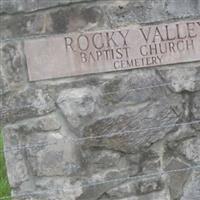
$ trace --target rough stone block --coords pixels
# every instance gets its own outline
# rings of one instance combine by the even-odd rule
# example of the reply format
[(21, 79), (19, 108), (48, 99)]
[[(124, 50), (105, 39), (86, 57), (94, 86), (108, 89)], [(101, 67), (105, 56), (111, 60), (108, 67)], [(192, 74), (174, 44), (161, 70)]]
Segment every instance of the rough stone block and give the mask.
[[(199, 200), (200, 194), (199, 172), (200, 156), (199, 140), (200, 122), (200, 97), (199, 62), (164, 66), (155, 68), (130, 70), (126, 71), (32, 82), (28, 81), (27, 74), (27, 64), (24, 52), (24, 37), (40, 37), (44, 35), (48, 36), (52, 34), (67, 33), (75, 31), (98, 30), (136, 24), (152, 24), (163, 21), (167, 23), (173, 21), (200, 18), (200, 0), (147, 0), (134, 1), (130, 0), (107, 0), (100, 1), (84, 0), (36, 0), (28, 1), (24, 0), (0, 1), (1, 10), (0, 33), (2, 41), (0, 48), (0, 121), (5, 141), (4, 148), (8, 174), (14, 200), (176, 200)], [(4, 41), (8, 38), (13, 40)]]

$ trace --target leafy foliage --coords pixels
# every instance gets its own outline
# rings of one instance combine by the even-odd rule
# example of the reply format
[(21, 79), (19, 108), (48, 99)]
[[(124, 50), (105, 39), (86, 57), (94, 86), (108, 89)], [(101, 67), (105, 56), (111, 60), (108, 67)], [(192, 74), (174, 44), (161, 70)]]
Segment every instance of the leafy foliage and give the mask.
[[(2, 151), (3, 151), (3, 138), (1, 132), (0, 135), (0, 199), (1, 197), (10, 196), (11, 192), (10, 187), (8, 181), (6, 170), (5, 159), (4, 160), (4, 155)], [(9, 198), (8, 200), (10, 200)]]

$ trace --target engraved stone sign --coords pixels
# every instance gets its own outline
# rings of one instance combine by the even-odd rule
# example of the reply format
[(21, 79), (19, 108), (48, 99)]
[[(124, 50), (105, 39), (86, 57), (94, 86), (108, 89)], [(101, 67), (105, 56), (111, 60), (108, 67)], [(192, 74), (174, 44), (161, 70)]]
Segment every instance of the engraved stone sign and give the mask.
[(115, 71), (154, 66), (196, 61), (200, 60), (200, 20), (194, 20), (192, 21), (187, 21), (177, 22), (155, 25), (151, 25), (141, 26), (137, 25), (115, 30), (101, 31), (82, 33), (66, 34), (55, 36), (46, 37), (38, 39), (33, 39), (25, 40), (24, 45), (27, 60), (28, 72), (30, 81), (42, 80), (46, 79), (72, 76), (95, 73)]

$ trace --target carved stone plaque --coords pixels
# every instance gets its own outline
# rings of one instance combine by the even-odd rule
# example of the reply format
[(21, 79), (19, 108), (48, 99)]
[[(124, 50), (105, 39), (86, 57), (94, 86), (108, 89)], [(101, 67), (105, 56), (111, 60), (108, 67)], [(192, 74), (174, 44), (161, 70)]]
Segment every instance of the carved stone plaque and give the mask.
[(27, 62), (29, 78), (32, 81), (56, 78), (73, 76), (86, 74), (124, 70), (130, 69), (179, 63), (196, 61), (200, 61), (200, 20), (195, 20), (193, 21), (185, 21), (155, 25), (139, 26), (132, 26), (115, 30), (101, 31), (82, 33), (77, 33), (62, 35), (45, 37), (38, 39), (31, 39), (25, 40), (24, 45)]

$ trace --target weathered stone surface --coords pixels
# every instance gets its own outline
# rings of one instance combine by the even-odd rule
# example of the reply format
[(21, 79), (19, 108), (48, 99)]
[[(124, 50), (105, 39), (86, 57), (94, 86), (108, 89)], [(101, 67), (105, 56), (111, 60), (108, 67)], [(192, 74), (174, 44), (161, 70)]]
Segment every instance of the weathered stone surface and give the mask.
[(134, 180), (127, 181), (124, 183), (106, 192), (106, 195), (109, 196), (110, 199), (120, 199), (126, 197), (135, 196), (135, 199), (137, 195), (141, 196), (144, 195), (148, 196), (147, 194), (154, 192), (158, 192), (164, 189), (162, 181), (158, 178), (160, 177), (153, 177), (155, 178), (150, 178), (147, 180), (142, 181), (139, 180), (138, 179), (136, 183)]
[[(3, 102), (2, 119), (3, 122), (12, 122), (17, 121), (21, 119), (23, 119), (27, 117), (32, 118), (32, 117), (41, 116), (49, 113), (55, 110), (55, 103), (49, 95), (49, 94), (41, 89), (25, 88), (25, 89), (20, 91), (20, 92), (15, 93), (12, 97), (10, 96), (6, 97)], [(27, 97), (29, 98), (24, 98)]]
[(114, 4), (113, 5), (108, 7), (109, 16), (109, 20), (113, 27), (114, 26), (119, 26), (119, 24), (124, 24), (128, 25), (132, 23), (141, 22), (148, 21), (146, 22), (154, 21), (158, 21), (166, 19), (165, 5), (163, 1), (148, 1), (142, 0), (140, 1), (118, 1)]
[(61, 110), (63, 114), (66, 118), (66, 120), (68, 120), (72, 127), (77, 128), (83, 127), (85, 123), (87, 123), (92, 120), (93, 116), (98, 112), (97, 106), (98, 98), (97, 100), (98, 93), (93, 88), (89, 89), (90, 88), (78, 88), (76, 89), (70, 89), (62, 91), (59, 96), (57, 100), (57, 104), (58, 106)]
[[(32, 82), (28, 82), (27, 69), (23, 41), (17, 41), (13, 40), (1, 42), (0, 63), (0, 120), (5, 142), (4, 146), (8, 175), (12, 190), (13, 199), (18, 200), (176, 200), (199, 200), (200, 194), (199, 176), (200, 152), (199, 146), (200, 116), (200, 63), (182, 64), (153, 68), (77, 77)], [(24, 37), (40, 36), (41, 34), (68, 33), (74, 31), (80, 31), (118, 27), (125, 25), (163, 21), (167, 23), (181, 18), (187, 19), (199, 18), (200, 5), (198, 0), (184, 1), (161, 0), (119, 1), (79, 1), (52, 1), (42, 0), (38, 1), (7, 0), (0, 3), (3, 7), (0, 23), (0, 32), (1, 38)]]
[[(28, 171), (28, 169), (26, 165), (26, 161), (22, 153), (21, 152), (13, 151), (9, 151), (12, 146), (13, 148), (19, 145), (21, 142), (19, 138), (19, 136), (12, 128), (8, 128), (8, 127), (3, 129), (4, 134), (4, 138), (8, 145), (6, 146), (5, 153), (6, 158), (8, 158), (6, 161), (8, 172), (8, 176), (10, 184), (12, 188), (17, 188), (27, 181), (29, 182), (30, 181), (30, 177)], [(15, 164), (13, 165), (12, 159), (13, 160), (15, 160)], [(11, 172), (15, 172), (14, 174)]]
[(111, 6), (109, 6), (105, 5), (105, 10), (108, 6), (109, 20), (111, 24), (111, 25), (115, 27), (124, 24), (128, 25), (133, 23), (144, 22), (148, 22), (162, 21), (176, 18), (191, 17), (198, 17), (200, 13), (199, 11), (200, 11), (199, 7), (200, 3), (199, 0), (193, 0), (189, 2), (187, 0), (181, 1), (183, 0), (168, 0), (164, 1), (152, 0), (147, 1), (145, 0), (141, 0), (139, 1), (120, 1), (114, 2), (116, 3)]
[(200, 6), (200, 2), (197, 0), (193, 0), (189, 2), (190, 1), (184, 0), (180, 0), (176, 1), (172, 0), (167, 0), (166, 3), (166, 9), (169, 15), (170, 15), (174, 16), (179, 15), (183, 17), (192, 16), (200, 14), (200, 9), (199, 11)]
[(198, 200), (200, 195), (200, 175), (198, 171), (196, 174), (195, 172), (192, 176), (190, 181), (186, 184), (183, 196), (182, 195), (181, 200), (185, 200), (189, 199), (194, 200)]
[[(184, 91), (191, 92), (199, 91), (200, 87), (199, 81), (200, 83), (199, 76), (200, 72), (199, 68), (193, 68), (188, 67), (192, 64), (181, 64), (181, 68), (178, 68), (174, 70), (162, 70), (160, 73), (162, 77), (163, 74), (163, 78), (167, 78), (171, 84), (170, 83), (170, 88), (175, 92), (179, 93)], [(198, 65), (199, 67), (200, 63), (197, 63), (197, 67)]]
[(184, 141), (181, 143), (180, 144), (178, 148), (181, 153), (189, 160), (192, 162), (197, 163), (197, 164), (200, 163), (200, 138), (198, 137), (190, 139)]
[[(64, 33), (76, 31), (83, 29), (91, 29), (99, 26), (103, 26), (105, 23), (105, 16), (103, 15), (103, 11), (101, 7), (97, 5), (89, 5), (86, 7), (82, 5), (77, 6), (72, 4), (71, 6), (49, 11), (50, 12), (34, 13), (25, 15), (17, 14), (14, 18), (10, 16), (2, 16), (2, 20), (0, 22), (0, 28), (1, 26), (0, 34), (3, 39), (15, 37), (31, 37), (35, 35), (39, 35), (54, 34)], [(56, 2), (54, 1), (51, 0), (51, 2)]]
[[(18, 184), (23, 189), (27, 188), (33, 189), (35, 184), (42, 184), (40, 188), (45, 188), (45, 182), (48, 186), (48, 177), (51, 178), (55, 188), (64, 183), (59, 179), (52, 180), (56, 177), (70, 177), (72, 182), (77, 181), (83, 186), (76, 199), (85, 200), (99, 198), (112, 199), (118, 197), (122, 199), (131, 196), (136, 200), (161, 197), (169, 199), (169, 194), (163, 195), (164, 183), (159, 180), (142, 180), (137, 183), (127, 181), (128, 186), (120, 186), (124, 177), (136, 176), (141, 173), (144, 174), (158, 173), (162, 166), (162, 154), (156, 144), (162, 142), (163, 138), (167, 137), (168, 141), (173, 142), (189, 136), (187, 132), (191, 132), (190, 136), (196, 135), (185, 126), (177, 127), (174, 125), (187, 115), (186, 109), (190, 105), (187, 98), (182, 95), (182, 90), (171, 90), (172, 85), (169, 86), (151, 87), (162, 83), (161, 77), (166, 81), (176, 79), (171, 76), (151, 70), (138, 70), (132, 74), (126, 73), (121, 76), (109, 76), (102, 78), (102, 84), (90, 87), (83, 87), (78, 83), (75, 88), (66, 89), (67, 85), (53, 84), (53, 90), (49, 89), (37, 89), (29, 88), (29, 90), (17, 93), (17, 96), (5, 102), (6, 105), (13, 108), (23, 106), (22, 102), (32, 105), (27, 108), (27, 112), (32, 112), (31, 117), (35, 112), (36, 119), (21, 120), (25, 118), (23, 114), (21, 119), (13, 114), (13, 121), (20, 121), (7, 128), (11, 133), (15, 133), (16, 137), (21, 139), (7, 139), (6, 147), (10, 148), (14, 145), (27, 145), (27, 149), (22, 146), (26, 154), (26, 163), (28, 163), (29, 174), (27, 176), (29, 181), (22, 179)], [(175, 185), (171, 194), (173, 196), (180, 196), (184, 190), (182, 188), (189, 175), (181, 172), (176, 175), (176, 179), (170, 178), (171, 185)], [(193, 85), (192, 77), (196, 75), (196, 71), (192, 72), (186, 70), (182, 72), (184, 77), (188, 77), (188, 82), (189, 88)], [(182, 176), (183, 180), (183, 184), (176, 184), (174, 181)], [(31, 183), (32, 176), (36, 177), (38, 181)], [(82, 84), (91, 84), (82, 79)], [(9, 137), (8, 131), (4, 130), (4, 134)], [(36, 199), (43, 198), (47, 197), (39, 195)], [(176, 74), (171, 69), (169, 74)], [(61, 200), (63, 196), (56, 195)], [(173, 169), (180, 168), (175, 165)], [(192, 153), (192, 148), (187, 151)], [(19, 158), (18, 162), (23, 163)], [(177, 147), (172, 145), (172, 149)], [(54, 88), (59, 88), (58, 91)]]
[(200, 98), (200, 92), (196, 93), (194, 96), (194, 101), (193, 99), (194, 102), (192, 110), (192, 114), (194, 115), (195, 119), (200, 119), (200, 108), (199, 104)]
[[(190, 174), (190, 171), (188, 170), (189, 171), (185, 170), (185, 171), (183, 170), (190, 167), (185, 163), (176, 159), (172, 158), (170, 162), (168, 164), (165, 169), (166, 170), (169, 172), (169, 187), (172, 199), (176, 199), (180, 198), (183, 192), (183, 187), (188, 179)], [(181, 171), (182, 170), (184, 171)]]
[[(162, 17), (161, 13), (166, 17), (167, 13), (173, 16), (180, 15), (183, 17), (200, 14), (199, 13), (199, 1), (193, 0), (189, 4), (187, 0), (182, 0), (184, 1), (179, 0), (175, 1), (171, 0), (167, 0), (167, 2), (161, 1), (152, 0), (147, 2), (145, 0), (133, 2), (126, 0), (124, 1), (106, 0), (105, 3), (107, 4), (111, 4), (115, 3), (115, 7), (119, 9), (117, 14), (124, 14), (129, 15), (130, 19), (134, 17), (143, 18), (146, 16), (143, 14), (147, 14), (146, 10), (148, 11), (145, 6), (145, 3), (148, 3), (150, 9), (152, 9), (157, 12), (153, 14), (150, 15), (150, 19), (155, 21), (159, 19), (157, 15), (161, 15)], [(29, 1), (21, 0), (8, 0), (6, 1), (2, 1), (0, 5), (1, 7), (0, 13), (8, 13), (29, 12), (38, 11), (36, 10), (51, 8), (58, 6), (62, 6), (67, 5), (71, 3), (85, 3), (94, 1), (92, 0), (59, 0), (55, 1), (51, 0), (44, 0), (40, 1), (34, 0)], [(165, 11), (163, 10), (166, 10), (166, 14), (161, 12)], [(133, 9), (133, 13), (129, 12)], [(131, 7), (132, 4), (135, 7)], [(180, 3), (181, 1), (181, 5), (180, 7)], [(119, 18), (120, 20), (120, 16), (118, 16)]]
[[(94, 3), (82, 4), (78, 4), (77, 2), (82, 0), (78, 0), (67, 6), (62, 6), (58, 9), (50, 9), (45, 12), (34, 12), (30, 14), (16, 14), (14, 18), (9, 15), (3, 15), (0, 23), (1, 31), (1, 38), (21, 37), (42, 34), (62, 33), (71, 32), (82, 30), (88, 30), (96, 28), (116, 27), (124, 25), (131, 25), (141, 23), (155, 22), (186, 17), (200, 17), (199, 8), (199, 0), (192, 0), (189, 4), (187, 0), (182, 1), (180, 0), (176, 1), (172, 0), (164, 1), (152, 0), (148, 1), (142, 0), (138, 1), (126, 0), (118, 0), (94, 1)], [(67, 4), (71, 0), (62, 0), (54, 1), (50, 0), (34, 1), (17, 0), (13, 1), (9, 0), (10, 1), (3, 1), (5, 6), (1, 8), (6, 12), (21, 10), (21, 11), (25, 10), (28, 12), (42, 8), (49, 7), (61, 4)], [(30, 5), (29, 9), (25, 8)], [(178, 10), (178, 13), (173, 11)], [(87, 0), (88, 2), (93, 0)], [(178, 5), (181, 4), (181, 7)]]
[[(150, 199), (161, 200), (170, 200), (170, 194), (168, 190), (166, 188), (165, 190), (157, 192), (156, 192), (149, 194), (138, 196), (132, 195), (134, 196), (129, 196), (125, 198), (117, 198), (120, 200), (146, 200)], [(102, 198), (99, 199), (102, 200), (116, 199), (105, 195), (106, 196), (102, 196)]]
[[(148, 147), (162, 138), (169, 132), (175, 128), (173, 127), (167, 127), (167, 124), (172, 124), (179, 120), (178, 119), (174, 112), (170, 110), (169, 105), (160, 105), (156, 103), (149, 106), (145, 106), (140, 109), (134, 113), (134, 109), (132, 112), (120, 113), (120, 111), (118, 115), (116, 111), (109, 116), (99, 120), (85, 128), (84, 133), (84, 137), (94, 137), (93, 142), (87, 141), (86, 142), (85, 146), (99, 147), (103, 147), (109, 149), (117, 150), (125, 152), (136, 152), (143, 148)], [(166, 126), (166, 128), (162, 128), (162, 133), (159, 128), (163, 126)], [(162, 119), (166, 119), (163, 122)], [(144, 123), (139, 123), (142, 121)]]
[(23, 47), (22, 43), (18, 42), (8, 42), (4, 43), (0, 43), (0, 53), (1, 57), (0, 62), (0, 83), (2, 86), (3, 93), (16, 89), (16, 87), (21, 87), (26, 83), (27, 78), (25, 68), (25, 59), (23, 51)]
[[(1, 9), (0, 8), (0, 13), (10, 13), (27, 12), (31, 12), (36, 11), (41, 9), (45, 9), (53, 7), (66, 5), (71, 3), (75, 3), (84, 2), (84, 0), (55, 0), (57, 1), (51, 0), (33, 0), (29, 1), (23, 0), (8, 0), (4, 1), (1, 1), (0, 5)], [(93, 0), (87, 0), (87, 2), (91, 1)]]

